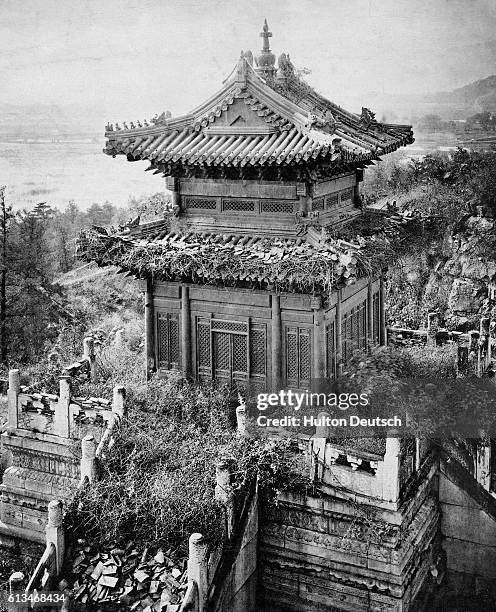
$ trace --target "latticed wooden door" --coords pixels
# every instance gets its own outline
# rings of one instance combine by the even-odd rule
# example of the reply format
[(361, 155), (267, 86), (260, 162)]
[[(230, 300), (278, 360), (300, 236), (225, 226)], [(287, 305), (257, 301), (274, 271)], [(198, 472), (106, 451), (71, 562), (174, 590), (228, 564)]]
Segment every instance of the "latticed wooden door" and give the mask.
[(198, 317), (196, 327), (196, 355), (198, 379), (215, 379), (235, 387), (241, 390), (245, 388), (248, 379), (261, 390), (265, 390), (266, 380), (266, 326), (261, 324), (250, 324), (246, 322), (227, 321)]
[(177, 315), (169, 313), (158, 313), (157, 318), (157, 349), (158, 365), (159, 369), (166, 369), (179, 368), (180, 362), (179, 320)]
[(243, 335), (231, 332), (212, 331), (213, 341), (214, 373), (214, 378), (220, 381), (224, 381), (229, 384), (233, 384), (237, 382), (246, 381), (248, 377), (247, 335)]
[(311, 329), (295, 327), (287, 327), (285, 335), (285, 347), (286, 377), (287, 385), (291, 387), (304, 388), (309, 386), (311, 377), (311, 363), (312, 359), (311, 338)]

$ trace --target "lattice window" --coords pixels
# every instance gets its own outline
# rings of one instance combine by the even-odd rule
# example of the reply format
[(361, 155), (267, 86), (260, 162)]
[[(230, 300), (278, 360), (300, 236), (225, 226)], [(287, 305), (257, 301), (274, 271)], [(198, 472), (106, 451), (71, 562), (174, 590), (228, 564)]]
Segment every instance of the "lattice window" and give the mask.
[(338, 202), (338, 193), (335, 193), (327, 195), (325, 199), (326, 209), (332, 208), (333, 206), (337, 206)]
[(340, 192), (340, 201), (343, 202), (347, 202), (353, 199), (353, 188), (347, 189)]
[(327, 366), (327, 377), (331, 378), (335, 377), (336, 373), (335, 335), (335, 328), (334, 323), (330, 323), (327, 327), (326, 332), (326, 344)]
[(253, 200), (243, 200), (223, 200), (222, 205), (222, 210), (225, 211), (253, 212), (255, 212), (257, 204), (257, 201)]
[(266, 374), (266, 335), (265, 326), (253, 326), (250, 333), (250, 364), (251, 374), (265, 376)]
[(288, 385), (302, 388), (309, 385), (311, 376), (311, 366), (312, 358), (310, 329), (293, 327), (288, 327), (286, 331), (286, 355), (286, 377)]
[(288, 202), (284, 201), (261, 201), (261, 213), (275, 213), (292, 214), (294, 209), (293, 203)]
[(300, 361), (299, 366), (299, 372), (300, 382), (310, 380), (311, 374), (311, 358), (310, 335), (308, 330), (300, 330), (299, 341), (300, 339), (299, 354)]
[(212, 330), (216, 330), (237, 332), (248, 333), (248, 327), (247, 323), (228, 321), (213, 319), (211, 323), (212, 325)]
[(342, 357), (343, 363), (347, 363), (353, 354), (353, 351), (359, 349), (364, 350), (367, 345), (367, 304), (365, 300), (343, 315), (342, 320)]
[(169, 369), (174, 368), (179, 366), (180, 358), (179, 335), (179, 323), (177, 315), (173, 315), (169, 313), (158, 313), (157, 318), (157, 344), (158, 362), (159, 368)]
[(238, 372), (247, 373), (248, 367), (247, 340), (247, 336), (238, 334), (231, 334), (232, 344), (232, 368), (233, 372)]
[(227, 372), (230, 372), (231, 361), (230, 354), (230, 334), (221, 332), (213, 332), (213, 341), (214, 359), (216, 374), (219, 370)]
[(198, 209), (213, 210), (217, 208), (217, 204), (216, 199), (210, 198), (211, 199), (199, 198), (190, 198), (188, 197), (184, 199), (185, 207), (187, 209)]
[(372, 300), (373, 322), (373, 339), (375, 343), (380, 343), (380, 296), (378, 291), (373, 296)]
[(197, 326), (197, 360), (199, 368), (210, 369), (211, 367), (211, 352), (210, 329), (210, 323), (198, 321)]
[(324, 197), (319, 197), (321, 198), (317, 198), (312, 201), (312, 211), (323, 211), (324, 209)]

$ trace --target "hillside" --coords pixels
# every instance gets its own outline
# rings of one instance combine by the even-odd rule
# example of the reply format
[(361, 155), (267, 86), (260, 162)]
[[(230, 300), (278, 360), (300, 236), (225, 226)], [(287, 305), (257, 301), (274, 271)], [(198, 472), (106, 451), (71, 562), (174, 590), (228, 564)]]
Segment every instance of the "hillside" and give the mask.
[(377, 116), (391, 122), (402, 121), (415, 122), (415, 119), (428, 114), (435, 114), (446, 120), (462, 120), (472, 115), (485, 111), (496, 112), (496, 75), (492, 75), (450, 91), (442, 91), (423, 94), (385, 93), (373, 92), (351, 96), (348, 100), (349, 108), (358, 111), (362, 105), (373, 109)]

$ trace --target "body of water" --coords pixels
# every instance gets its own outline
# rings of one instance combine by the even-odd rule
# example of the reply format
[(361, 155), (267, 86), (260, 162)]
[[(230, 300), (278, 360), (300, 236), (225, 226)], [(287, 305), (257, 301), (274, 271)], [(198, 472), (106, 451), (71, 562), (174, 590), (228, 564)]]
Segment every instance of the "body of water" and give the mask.
[(144, 171), (149, 162), (128, 162), (124, 156), (119, 156), (114, 159), (106, 155), (102, 151), (104, 145), (103, 138), (101, 142), (68, 141), (62, 142), (0, 142), (0, 185), (7, 185), (7, 201), (16, 208), (29, 208), (38, 202), (45, 201), (58, 208), (64, 208), (71, 199), (84, 209), (93, 203), (101, 203), (108, 201), (117, 206), (125, 204), (131, 195), (139, 196), (165, 190), (165, 183), (163, 177)]

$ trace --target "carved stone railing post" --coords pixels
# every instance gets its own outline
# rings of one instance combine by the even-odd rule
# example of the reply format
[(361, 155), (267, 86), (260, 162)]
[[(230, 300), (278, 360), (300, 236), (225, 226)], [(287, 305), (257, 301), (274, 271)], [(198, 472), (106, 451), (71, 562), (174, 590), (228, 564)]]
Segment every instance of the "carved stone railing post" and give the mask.
[(401, 442), (399, 438), (386, 438), (386, 452), (383, 461), (379, 462), (376, 474), (381, 480), (382, 484), (383, 499), (387, 501), (396, 502), (399, 496), (400, 484), (399, 480), (400, 472), (400, 444)]
[(9, 383), (7, 395), (8, 399), (8, 427), (15, 429), (18, 427), (18, 397), (20, 389), (20, 374), (18, 369), (9, 370)]
[(124, 345), (124, 329), (118, 329), (115, 333), (114, 342), (114, 346), (117, 348), (122, 348)]
[(71, 391), (70, 376), (61, 376), (59, 379), (59, 398), (56, 407), (54, 417), (54, 428), (55, 434), (61, 437), (68, 438), (70, 437), (70, 393)]
[(64, 560), (65, 546), (65, 541), (63, 523), (63, 506), (62, 501), (58, 500), (49, 501), (48, 508), (48, 520), (46, 528), (46, 545), (53, 544), (55, 548), (56, 562), (56, 568), (57, 574), (60, 574)]
[(227, 536), (231, 537), (234, 525), (234, 495), (230, 480), (230, 472), (228, 464), (223, 461), (216, 464), (216, 476), (215, 499), (219, 502), (223, 504), (226, 510)]
[(236, 407), (237, 434), (240, 436), (246, 436), (246, 406), (244, 401), (240, 401), (242, 402)]
[(188, 580), (193, 582), (197, 585), (198, 593), (198, 612), (205, 612), (206, 608), (208, 588), (207, 546), (201, 533), (193, 533), (189, 539), (189, 552), (187, 570)]
[(90, 484), (96, 480), (96, 445), (94, 437), (91, 435), (86, 435), (81, 442), (81, 448), (82, 454), (80, 464), (80, 482), (84, 483), (86, 478)]
[(117, 415), (122, 419), (125, 415), (125, 387), (118, 385), (114, 387), (113, 391), (112, 412)]
[(90, 380), (95, 383), (96, 377), (96, 369), (95, 342), (92, 337), (86, 337), (83, 341), (83, 358), (87, 359), (89, 363), (90, 367)]
[(491, 476), (490, 469), (491, 447), (482, 440), (477, 442), (476, 471), (476, 479), (486, 490), (490, 491)]

